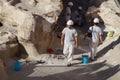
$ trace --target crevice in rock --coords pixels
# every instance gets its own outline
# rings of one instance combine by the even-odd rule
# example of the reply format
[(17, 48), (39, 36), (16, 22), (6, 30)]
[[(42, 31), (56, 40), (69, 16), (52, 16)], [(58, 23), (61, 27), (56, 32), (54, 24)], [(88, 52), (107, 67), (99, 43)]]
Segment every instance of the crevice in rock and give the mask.
[(120, 13), (117, 12), (116, 15), (118, 15), (120, 18)]
[(119, 9), (120, 9), (120, 0), (114, 0)]
[(101, 7), (99, 6), (104, 2), (109, 1), (107, 0), (89, 0), (89, 6)]
[(0, 21), (0, 27), (4, 26), (3, 25), (2, 21), (1, 23)]
[(11, 5), (14, 6), (18, 4), (19, 3), (21, 3), (21, 0), (9, 0)]
[(2, 32), (1, 31), (0, 36), (3, 36), (9, 33), (7, 32)]
[(12, 0), (7, 0), (7, 2), (8, 2)]
[(24, 11), (28, 11), (28, 9), (23, 9)]
[(35, 1), (35, 5), (37, 5), (38, 1), (37, 0), (33, 0)]

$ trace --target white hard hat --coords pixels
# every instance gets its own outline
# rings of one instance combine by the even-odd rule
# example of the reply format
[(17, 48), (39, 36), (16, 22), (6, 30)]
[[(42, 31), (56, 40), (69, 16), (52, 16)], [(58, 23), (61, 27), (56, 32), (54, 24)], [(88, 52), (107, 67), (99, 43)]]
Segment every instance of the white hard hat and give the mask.
[(80, 6), (77, 8), (80, 10), (82, 10), (82, 7)]
[(73, 6), (73, 2), (68, 2), (68, 5)]
[(93, 22), (95, 23), (99, 23), (99, 19), (98, 18), (94, 18)]
[(73, 25), (75, 23), (71, 20), (68, 20), (67, 23), (67, 25)]

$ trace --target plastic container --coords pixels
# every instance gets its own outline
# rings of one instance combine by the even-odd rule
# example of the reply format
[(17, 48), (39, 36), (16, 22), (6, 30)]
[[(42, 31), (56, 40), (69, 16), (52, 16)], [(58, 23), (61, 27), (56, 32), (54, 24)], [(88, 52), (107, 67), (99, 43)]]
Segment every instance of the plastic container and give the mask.
[(56, 54), (63, 54), (63, 50), (59, 49), (57, 51), (56, 49)]
[(107, 35), (109, 37), (113, 37), (114, 33), (114, 31), (109, 31)]
[(89, 56), (87, 55), (82, 55), (82, 63), (84, 64), (88, 64), (89, 60)]
[(22, 66), (22, 62), (18, 61), (15, 61), (14, 64), (14, 71), (21, 71)]

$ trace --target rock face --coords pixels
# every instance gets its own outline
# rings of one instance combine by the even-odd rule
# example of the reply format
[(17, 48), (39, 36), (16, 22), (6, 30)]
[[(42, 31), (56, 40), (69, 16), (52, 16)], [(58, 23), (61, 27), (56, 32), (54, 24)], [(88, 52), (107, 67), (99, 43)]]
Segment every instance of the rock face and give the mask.
[[(102, 20), (106, 26), (111, 26), (111, 30), (112, 28), (115, 32), (119, 33), (120, 31), (120, 26), (119, 28), (120, 22), (120, 14), (119, 16), (120, 12), (120, 9), (117, 5), (115, 1), (118, 1), (116, 0), (91, 0), (91, 4), (93, 4), (93, 6), (92, 7), (88, 9), (88, 12), (94, 13), (95, 14), (91, 16), (96, 17), (98, 17), (99, 16)], [(120, 5), (119, 3), (118, 5)]]
[(19, 51), (19, 45), (18, 47), (17, 39), (15, 35), (10, 33), (11, 32), (5, 32), (1, 31), (0, 34), (0, 58), (5, 59), (9, 57), (11, 57), (18, 53)]
[(109, 0), (109, 1), (102, 3), (102, 5), (100, 7), (100, 11), (101, 11), (99, 15), (100, 15), (103, 20), (106, 24), (107, 25), (113, 26), (115, 28), (114, 31), (116, 29), (119, 33), (120, 29), (120, 26), (119, 28), (120, 22), (120, 16), (115, 13), (120, 13), (120, 10), (117, 6), (114, 0)]
[[(13, 30), (10, 32), (17, 36), (18, 39), (21, 44), (23, 44), (23, 47), (25, 47), (24, 44), (30, 44), (27, 42), (31, 42), (29, 43), (35, 46), (31, 46), (36, 50), (32, 51), (28, 51), (27, 53), (30, 54), (29, 52), (31, 52), (31, 54), (35, 53), (36, 53), (37, 50), (38, 52), (37, 51), (38, 55), (40, 53), (46, 52), (47, 48), (52, 47), (50, 48), (55, 48), (57, 44), (52, 45), (52, 44), (56, 38), (57, 38), (55, 33), (53, 29), (55, 29), (56, 26), (53, 25), (57, 23), (58, 16), (60, 15), (60, 14), (62, 10), (62, 4), (60, 0), (1, 0), (0, 3), (0, 21), (3, 25), (3, 27), (7, 27), (10, 29), (7, 31)], [(57, 41), (59, 40), (58, 38)], [(28, 48), (30, 47), (26, 47)], [(27, 49), (29, 50), (31, 49)], [(33, 54), (32, 56), (34, 56)]]

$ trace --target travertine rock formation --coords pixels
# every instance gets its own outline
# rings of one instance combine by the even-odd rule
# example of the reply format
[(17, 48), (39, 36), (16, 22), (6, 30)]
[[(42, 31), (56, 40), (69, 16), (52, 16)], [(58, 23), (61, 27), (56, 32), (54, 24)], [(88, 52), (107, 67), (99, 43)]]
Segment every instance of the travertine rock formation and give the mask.
[(100, 16), (103, 20), (106, 25), (112, 26), (115, 31), (119, 32), (120, 30), (120, 25), (119, 27), (120, 23), (120, 16), (116, 13), (120, 13), (120, 9), (118, 7), (115, 2), (115, 0), (108, 0), (107, 2), (103, 2), (101, 6), (100, 7), (100, 13), (99, 14)]
[[(60, 0), (54, 0), (56, 1), (50, 0), (6, 0), (1, 0), (0, 3), (0, 20), (3, 24), (3, 27), (9, 27), (12, 31), (10, 32), (17, 36), (18, 39), (20, 43), (25, 44), (29, 42), (34, 45), (33, 48), (37, 50), (34, 51), (38, 51), (37, 53), (41, 53), (46, 52), (46, 49), (50, 47), (52, 48), (54, 46), (55, 49), (55, 45), (56, 44), (52, 45), (52, 42), (54, 42), (56, 35), (54, 32), (55, 26), (53, 25), (57, 23), (58, 15), (59, 17), (61, 10), (62, 12), (62, 4)], [(37, 52), (32, 51), (27, 51), (32, 53), (33, 54)]]
[[(10, 33), (11, 32), (0, 31), (0, 58), (5, 59), (9, 57), (13, 57), (15, 54), (19, 53), (19, 47), (17, 41), (17, 39), (15, 35)], [(0, 27), (0, 29), (1, 29), (1, 28)]]
[[(103, 22), (104, 22), (105, 26), (112, 26), (110, 28), (114, 30), (114, 31), (118, 33), (119, 31), (120, 33), (120, 26), (119, 28), (120, 22), (120, 9), (117, 5), (115, 1), (118, 1), (116, 0), (91, 0), (92, 7), (91, 5), (89, 9), (88, 7), (88, 11), (87, 14), (90, 15), (90, 19), (92, 16), (92, 18), (97, 17), (99, 16)], [(120, 5), (119, 3), (118, 5)], [(90, 14), (91, 13), (93, 14)]]

